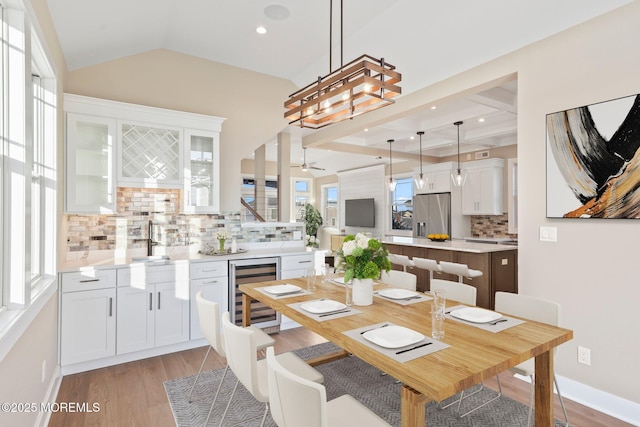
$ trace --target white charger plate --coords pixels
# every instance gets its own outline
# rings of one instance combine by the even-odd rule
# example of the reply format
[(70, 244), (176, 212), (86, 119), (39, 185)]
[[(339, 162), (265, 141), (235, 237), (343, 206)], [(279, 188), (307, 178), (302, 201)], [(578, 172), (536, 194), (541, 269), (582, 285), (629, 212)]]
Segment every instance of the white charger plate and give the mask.
[(382, 327), (365, 332), (362, 336), (369, 341), (379, 346), (392, 349), (407, 346), (419, 342), (425, 338), (424, 335), (410, 329), (401, 326), (391, 325), (386, 327)]
[(332, 300), (319, 300), (317, 301), (313, 301), (306, 303), (300, 305), (300, 308), (308, 312), (315, 314), (320, 314), (327, 313), (344, 309), (347, 307), (345, 304)]
[(385, 297), (393, 299), (403, 299), (419, 295), (417, 293), (406, 289), (396, 288), (391, 288), (387, 289), (379, 290), (378, 294)]
[(467, 321), (475, 323), (484, 323), (493, 321), (498, 319), (502, 317), (500, 313), (493, 311), (476, 307), (467, 307), (461, 309), (455, 310), (451, 312), (451, 316)]
[(276, 285), (265, 287), (264, 290), (266, 292), (275, 295), (279, 295), (296, 292), (302, 289), (298, 286), (290, 284), (283, 284), (281, 285)]

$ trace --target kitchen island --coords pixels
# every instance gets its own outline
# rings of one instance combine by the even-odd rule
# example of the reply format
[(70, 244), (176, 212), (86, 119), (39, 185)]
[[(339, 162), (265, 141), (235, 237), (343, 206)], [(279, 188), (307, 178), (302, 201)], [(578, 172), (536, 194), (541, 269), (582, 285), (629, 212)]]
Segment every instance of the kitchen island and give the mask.
[[(464, 278), (464, 282), (477, 288), (477, 306), (493, 309), (495, 292), (500, 291), (517, 293), (517, 246), (471, 242), (463, 240), (449, 240), (442, 242), (435, 242), (425, 238), (418, 238), (394, 236), (388, 236), (382, 239), (390, 253), (408, 256), (410, 258), (417, 257), (466, 264), (469, 268), (482, 271), (483, 275), (474, 279)], [(430, 290), (429, 271), (415, 268), (408, 271), (417, 275), (417, 288), (421, 291)], [(458, 276), (441, 273), (434, 273), (434, 278), (458, 281)], [(399, 265), (393, 269), (403, 269)]]

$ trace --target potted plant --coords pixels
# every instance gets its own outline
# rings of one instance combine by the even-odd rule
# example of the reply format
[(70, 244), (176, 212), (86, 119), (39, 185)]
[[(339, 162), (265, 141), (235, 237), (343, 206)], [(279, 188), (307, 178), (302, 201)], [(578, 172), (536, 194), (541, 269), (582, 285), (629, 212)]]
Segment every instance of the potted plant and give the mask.
[(386, 247), (377, 239), (370, 238), (363, 234), (359, 233), (355, 235), (347, 235), (344, 240), (341, 249), (337, 251), (338, 256), (337, 267), (345, 271), (344, 281), (347, 283), (353, 279), (353, 303), (356, 305), (368, 305), (372, 304), (373, 298), (373, 279), (379, 279), (382, 270), (389, 271), (391, 267)]
[(323, 225), (323, 220), (319, 211), (315, 207), (310, 204), (306, 204), (305, 207), (304, 219), (306, 231), (306, 238), (305, 238), (307, 246), (318, 247), (319, 241), (317, 238), (317, 234), (319, 227)]

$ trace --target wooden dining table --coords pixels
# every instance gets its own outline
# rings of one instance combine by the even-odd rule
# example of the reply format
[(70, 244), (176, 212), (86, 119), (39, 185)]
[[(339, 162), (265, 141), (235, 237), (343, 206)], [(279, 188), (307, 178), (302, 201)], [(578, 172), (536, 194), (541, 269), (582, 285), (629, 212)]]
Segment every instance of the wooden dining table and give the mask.
[[(323, 337), (345, 351), (341, 354), (352, 354), (400, 381), (403, 385), (401, 389), (401, 418), (403, 427), (426, 426), (425, 404), (432, 400), (439, 402), (535, 356), (535, 426), (554, 426), (553, 405), (553, 349), (573, 338), (573, 331), (563, 328), (528, 320), (523, 323), (495, 333), (450, 319), (445, 319), (445, 337), (441, 340), (450, 347), (403, 363), (386, 356), (372, 348), (347, 336), (344, 332), (386, 321), (409, 328), (426, 336), (431, 336), (430, 300), (404, 305), (384, 298), (374, 297), (372, 306), (353, 306), (362, 313), (320, 321), (316, 320), (287, 305), (322, 298), (345, 302), (345, 287), (329, 281), (320, 283), (312, 294), (274, 298), (256, 289), (261, 287), (283, 284), (291, 284), (306, 289), (306, 278), (297, 278), (239, 285), (239, 289), (242, 293), (243, 325), (248, 326), (250, 322), (250, 304), (253, 299), (259, 301)], [(383, 289), (387, 285), (377, 284), (373, 291)], [(447, 301), (447, 307), (461, 304), (454, 301)], [(335, 360), (339, 355), (327, 355), (327, 360)]]

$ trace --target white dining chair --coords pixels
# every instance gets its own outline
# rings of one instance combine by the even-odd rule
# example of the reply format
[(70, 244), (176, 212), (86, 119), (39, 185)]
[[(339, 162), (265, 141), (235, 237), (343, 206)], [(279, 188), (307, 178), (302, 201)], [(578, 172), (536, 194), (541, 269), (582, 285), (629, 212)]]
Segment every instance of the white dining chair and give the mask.
[(273, 348), (268, 348), (267, 356), (269, 400), (272, 417), (279, 427), (381, 427), (390, 425), (350, 395), (346, 394), (327, 402), (326, 388), (322, 385), (304, 378), (296, 374), (283, 365), (275, 354)]
[[(236, 391), (240, 383), (260, 402), (265, 403), (265, 408), (262, 418), (261, 426), (263, 426), (269, 409), (269, 400), (267, 370), (266, 359), (257, 360), (256, 337), (255, 331), (237, 326), (231, 323), (229, 313), (225, 312), (222, 317), (222, 323), (224, 334), (224, 339), (228, 365), (237, 378), (236, 384), (230, 397), (220, 422), (220, 426), (222, 426), (227, 413)], [(316, 383), (322, 383), (324, 379), (323, 375), (292, 352), (287, 352), (276, 356), (279, 362), (297, 375)], [(211, 414), (211, 409), (205, 424), (206, 425)]]
[(388, 272), (382, 271), (381, 273), (380, 280), (381, 282), (391, 286), (402, 288), (414, 291), (416, 290), (417, 282), (417, 276), (414, 274), (402, 271), (396, 270), (389, 270)]
[(414, 262), (407, 256), (405, 255), (393, 254), (389, 254), (388, 257), (390, 262), (393, 264), (399, 265), (403, 267), (403, 271), (407, 273), (407, 268), (414, 268), (415, 266)]
[(465, 278), (471, 279), (482, 276), (484, 273), (480, 270), (470, 269), (467, 264), (448, 262), (444, 261), (440, 261), (439, 265), (443, 273), (457, 275), (460, 283), (463, 283), (463, 279)]
[[(555, 326), (559, 326), (560, 318), (560, 306), (558, 303), (544, 299), (526, 295), (506, 292), (495, 292), (495, 310), (503, 314), (508, 314), (548, 324)], [(532, 358), (511, 368), (512, 372), (525, 376), (529, 376), (530, 380), (529, 412), (528, 417), (528, 426), (531, 425), (531, 419), (533, 407), (535, 367), (535, 360)], [(568, 417), (560, 390), (554, 373), (554, 382), (565, 420), (565, 425), (569, 426)]]
[(445, 290), (445, 295), (447, 300), (453, 300), (467, 305), (476, 306), (477, 289), (473, 286), (462, 283), (441, 279), (432, 279), (430, 287), (430, 292), (433, 292), (437, 290)]
[[(220, 315), (219, 303), (205, 299), (202, 291), (198, 291), (195, 298), (200, 328), (205, 338), (208, 342), (209, 346), (200, 367), (193, 384), (188, 395), (189, 403), (192, 403), (191, 396), (204, 367), (206, 361), (212, 349), (221, 356), (225, 358), (224, 345), (221, 332)], [(249, 326), (255, 332), (256, 344), (257, 350), (262, 350), (275, 344), (275, 339), (257, 327)], [(215, 403), (219, 394), (220, 389), (228, 370), (228, 365), (227, 363), (212, 403), (212, 408)]]

